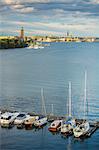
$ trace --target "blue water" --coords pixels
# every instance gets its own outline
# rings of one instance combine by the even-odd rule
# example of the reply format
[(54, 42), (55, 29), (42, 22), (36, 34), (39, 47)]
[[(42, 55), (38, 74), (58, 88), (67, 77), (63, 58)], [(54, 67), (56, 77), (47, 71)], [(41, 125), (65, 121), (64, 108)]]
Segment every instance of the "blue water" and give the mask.
[[(54, 109), (54, 114), (63, 115), (67, 114), (68, 88), (68, 82), (71, 81), (72, 83), (72, 115), (79, 118), (83, 117), (84, 113), (83, 111), (84, 97), (84, 73), (87, 69), (87, 90), (88, 112), (88, 118), (94, 120), (96, 119), (99, 120), (99, 67), (99, 43), (51, 43), (51, 47), (45, 47), (44, 49), (36, 50), (24, 48), (25, 49), (20, 49), (0, 50), (0, 108), (5, 108), (13, 110), (23, 111), (30, 112), (41, 112), (41, 98), (40, 89), (44, 87), (44, 94), (46, 106), (47, 113), (51, 113), (51, 106), (53, 103)], [(98, 149), (99, 144), (98, 139), (99, 133), (98, 131), (90, 138), (83, 141), (76, 141), (72, 136), (66, 139), (62, 138), (60, 134), (56, 135), (52, 135), (48, 130), (48, 125), (41, 130), (35, 132), (34, 130), (29, 131), (23, 130), (18, 130), (14, 128), (10, 130), (4, 129), (0, 129), (1, 135), (1, 148), (4, 150), (28, 150), (56, 150), (60, 149), (64, 150), (69, 149)]]

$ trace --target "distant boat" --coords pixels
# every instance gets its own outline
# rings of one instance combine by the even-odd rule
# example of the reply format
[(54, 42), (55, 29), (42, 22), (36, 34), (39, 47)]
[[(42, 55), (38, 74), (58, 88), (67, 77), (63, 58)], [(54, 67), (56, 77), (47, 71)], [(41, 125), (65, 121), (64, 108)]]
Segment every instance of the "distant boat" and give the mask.
[(67, 108), (69, 110), (68, 114), (69, 112), (68, 117), (67, 119), (62, 121), (61, 129), (61, 133), (64, 134), (71, 134), (73, 131), (73, 129), (76, 123), (74, 118), (70, 117), (72, 116), (71, 107), (72, 106), (71, 101), (71, 82), (69, 82), (69, 104), (68, 102), (69, 107), (68, 105), (69, 109)]
[(43, 46), (39, 46), (40, 49), (43, 49), (45, 47)]
[(35, 49), (39, 49), (39, 45), (34, 45), (33, 49), (34, 48)]
[[(77, 125), (73, 130), (74, 136), (78, 138), (79, 137), (83, 136), (87, 133), (90, 128), (89, 122), (86, 120), (85, 121), (86, 116), (84, 116), (84, 117), (84, 121), (80, 124)], [(86, 88), (87, 76), (87, 72), (85, 72), (85, 83), (84, 96), (84, 115), (86, 114)]]
[(54, 120), (51, 124), (49, 128), (47, 129), (52, 132), (56, 132), (59, 131), (59, 130), (61, 126), (62, 120)]
[(26, 48), (30, 49), (35, 48), (33, 47), (35, 46), (31, 45)]
[(6, 112), (2, 114), (1, 117), (1, 127), (9, 127), (13, 125), (15, 119), (18, 115), (20, 113), (16, 113)]

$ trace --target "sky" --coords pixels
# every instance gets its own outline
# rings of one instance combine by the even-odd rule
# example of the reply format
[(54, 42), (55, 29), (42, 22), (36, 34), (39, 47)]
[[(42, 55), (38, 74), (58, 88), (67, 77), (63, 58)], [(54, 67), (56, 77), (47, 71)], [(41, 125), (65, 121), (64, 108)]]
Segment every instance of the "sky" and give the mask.
[(21, 27), (24, 27), (25, 33), (26, 36), (39, 35), (49, 35), (66, 36), (67, 31), (68, 32), (74, 36), (95, 36), (99, 37), (99, 0), (0, 0), (0, 35), (19, 35), (19, 34)]

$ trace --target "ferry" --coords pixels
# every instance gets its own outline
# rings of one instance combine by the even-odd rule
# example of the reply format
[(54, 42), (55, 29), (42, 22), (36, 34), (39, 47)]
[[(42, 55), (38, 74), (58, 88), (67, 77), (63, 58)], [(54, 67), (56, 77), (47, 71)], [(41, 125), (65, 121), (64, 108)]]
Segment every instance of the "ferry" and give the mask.
[(47, 129), (52, 132), (56, 132), (59, 131), (59, 130), (61, 126), (62, 120), (54, 120), (51, 124), (49, 128)]

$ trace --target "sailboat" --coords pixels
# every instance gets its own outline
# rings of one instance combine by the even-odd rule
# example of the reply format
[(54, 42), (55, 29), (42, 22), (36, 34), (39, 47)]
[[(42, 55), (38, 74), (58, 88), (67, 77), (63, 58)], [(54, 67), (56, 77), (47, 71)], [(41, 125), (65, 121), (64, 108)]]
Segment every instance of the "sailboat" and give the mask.
[(76, 123), (74, 118), (72, 118), (72, 114), (71, 107), (72, 103), (71, 105), (71, 82), (69, 82), (69, 114), (67, 119), (62, 121), (61, 129), (61, 133), (64, 134), (71, 134), (73, 130), (73, 126), (74, 127)]
[(84, 118), (83, 122), (79, 125), (78, 125), (73, 129), (74, 137), (78, 137), (76, 138), (84, 136), (88, 131), (90, 128), (89, 122), (86, 120), (85, 121), (86, 117), (86, 98), (87, 92), (86, 88), (87, 82), (87, 73), (85, 70), (85, 83), (84, 96)]
[[(43, 88), (41, 88), (41, 99), (42, 99), (42, 116), (39, 116), (39, 118), (37, 120), (34, 121), (34, 125), (35, 127), (41, 127), (47, 123), (47, 117), (46, 117), (46, 108), (45, 108), (44, 93), (43, 93)], [(44, 110), (44, 113), (43, 113), (43, 110)], [(44, 115), (43, 115), (44, 114)]]

